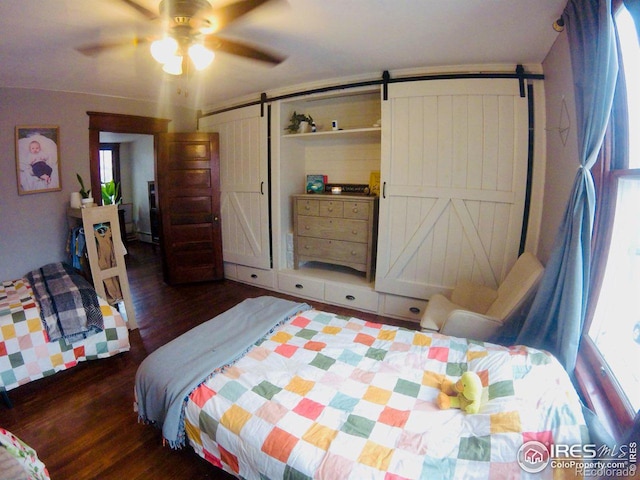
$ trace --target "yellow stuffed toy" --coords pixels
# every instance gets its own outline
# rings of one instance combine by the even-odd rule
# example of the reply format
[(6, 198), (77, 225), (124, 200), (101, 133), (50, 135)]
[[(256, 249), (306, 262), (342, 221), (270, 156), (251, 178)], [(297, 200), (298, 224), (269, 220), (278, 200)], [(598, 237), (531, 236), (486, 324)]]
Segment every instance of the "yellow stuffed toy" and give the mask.
[(474, 414), (479, 412), (482, 390), (482, 383), (480, 377), (474, 372), (468, 371), (463, 373), (459, 380), (454, 383), (445, 379), (441, 386), (441, 391), (437, 398), (437, 404), (440, 409), (458, 408), (468, 413)]

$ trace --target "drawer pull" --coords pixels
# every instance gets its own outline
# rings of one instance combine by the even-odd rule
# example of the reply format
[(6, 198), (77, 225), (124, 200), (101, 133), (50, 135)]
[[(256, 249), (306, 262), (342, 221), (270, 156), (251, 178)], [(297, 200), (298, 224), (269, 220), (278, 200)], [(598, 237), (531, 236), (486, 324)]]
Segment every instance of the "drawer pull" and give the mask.
[(251, 278), (256, 279), (258, 278), (258, 275), (254, 273), (255, 274), (251, 274)]
[(309, 251), (310, 247), (309, 245), (305, 245), (305, 247), (304, 247), (307, 251), (308, 249)]
[(310, 210), (310, 206), (308, 205), (306, 205), (305, 208), (305, 210)]
[(356, 298), (352, 295), (346, 295), (345, 298), (350, 301), (356, 300), (354, 299)]
[(302, 289), (304, 288), (302, 284), (298, 283), (295, 286), (296, 289)]
[(411, 313), (416, 314), (420, 313), (420, 308), (416, 307), (410, 307), (409, 310)]
[(333, 210), (333, 207), (329, 207), (328, 210), (330, 212), (334, 211)]
[(353, 213), (358, 213), (358, 209), (359, 208), (355, 207), (352, 209)]
[(352, 234), (355, 235), (359, 234), (358, 233), (358, 231), (356, 230), (352, 230)]
[(353, 256), (357, 255), (357, 252), (355, 251), (351, 251), (351, 255)]
[(306, 225), (305, 228), (305, 230), (310, 230), (310, 226)]

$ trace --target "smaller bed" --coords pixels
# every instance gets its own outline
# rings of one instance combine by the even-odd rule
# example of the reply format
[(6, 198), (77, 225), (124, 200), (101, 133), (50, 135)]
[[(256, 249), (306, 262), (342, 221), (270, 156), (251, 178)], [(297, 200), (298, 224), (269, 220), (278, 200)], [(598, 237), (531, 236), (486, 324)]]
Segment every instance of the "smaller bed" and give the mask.
[[(90, 284), (69, 265), (55, 262), (33, 271), (21, 279), (1, 282), (0, 287), (0, 392), (8, 403), (6, 392), (19, 386), (72, 367), (83, 361), (110, 357), (130, 349), (127, 325), (118, 311), (97, 295)], [(47, 316), (48, 322), (40, 314), (44, 311), (54, 312), (54, 316)], [(61, 292), (55, 293), (54, 284), (61, 285)], [(70, 292), (77, 292), (79, 296), (72, 297)], [(35, 290), (30, 284), (37, 283)]]

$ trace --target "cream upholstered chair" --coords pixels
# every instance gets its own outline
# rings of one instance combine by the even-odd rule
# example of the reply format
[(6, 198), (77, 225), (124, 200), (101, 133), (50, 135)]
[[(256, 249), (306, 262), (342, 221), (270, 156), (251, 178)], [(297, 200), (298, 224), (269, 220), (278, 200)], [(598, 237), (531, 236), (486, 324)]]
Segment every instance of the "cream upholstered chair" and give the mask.
[(519, 313), (520, 308), (531, 298), (541, 278), (544, 268), (533, 254), (526, 252), (521, 255), (497, 290), (466, 281), (459, 283), (452, 292), (450, 299), (441, 294), (436, 294), (431, 297), (421, 320), (421, 326), (424, 331), (435, 330), (443, 334), (486, 341), (514, 316)]

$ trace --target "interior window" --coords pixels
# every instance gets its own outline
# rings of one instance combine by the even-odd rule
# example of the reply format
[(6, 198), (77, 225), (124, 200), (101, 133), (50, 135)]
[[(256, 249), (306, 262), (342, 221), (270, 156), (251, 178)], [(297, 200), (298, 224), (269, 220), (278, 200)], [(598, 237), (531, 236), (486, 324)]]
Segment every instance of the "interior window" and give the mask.
[(100, 149), (100, 175), (101, 183), (106, 183), (112, 181), (114, 178), (113, 173), (113, 153), (111, 149)]
[[(107, 183), (113, 180), (115, 183), (119, 184), (121, 179), (120, 176), (120, 143), (100, 143), (100, 183)], [(122, 197), (122, 191), (118, 191), (118, 197), (116, 201), (120, 200)]]
[(119, 148), (119, 144), (115, 143), (101, 143), (99, 152), (100, 154), (100, 179), (101, 183), (106, 183), (111, 181), (120, 182), (120, 167)]
[(588, 334), (614, 377), (615, 382), (626, 400), (627, 410), (634, 413), (640, 409), (640, 371), (636, 368), (640, 352), (640, 169), (640, 117), (640, 65), (640, 49), (634, 23), (627, 10), (623, 6), (616, 14), (616, 21), (621, 47), (627, 91), (629, 131), (629, 163), (628, 168), (611, 172), (615, 188), (611, 189), (615, 204), (615, 212), (605, 272)]

